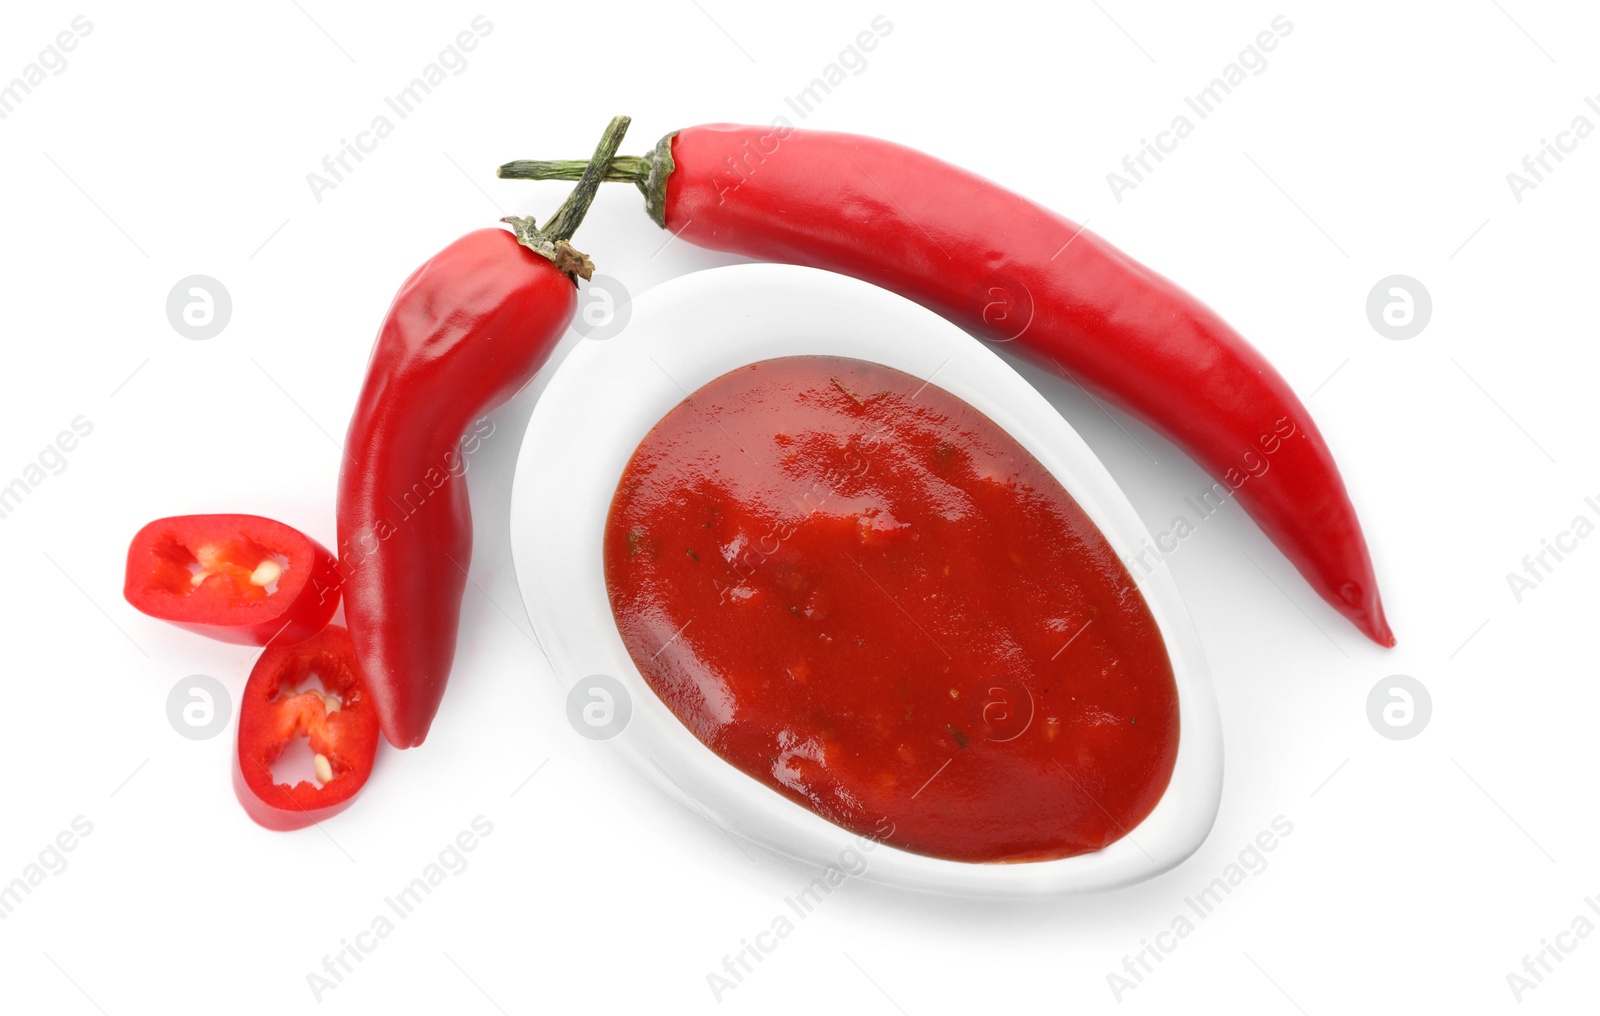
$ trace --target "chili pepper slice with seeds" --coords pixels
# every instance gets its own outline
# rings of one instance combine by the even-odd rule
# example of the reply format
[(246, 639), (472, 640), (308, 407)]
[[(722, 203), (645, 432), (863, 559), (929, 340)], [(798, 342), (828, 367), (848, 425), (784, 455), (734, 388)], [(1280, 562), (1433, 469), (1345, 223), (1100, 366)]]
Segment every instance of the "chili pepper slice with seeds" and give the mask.
[(246, 645), (290, 644), (310, 638), (325, 627), (338, 607), (339, 595), (335, 558), (324, 546), (287, 524), (255, 515), (214, 514), (161, 518), (146, 525), (133, 537), (128, 552), (124, 590), (125, 600), (143, 613), (218, 640)]
[[(379, 736), (377, 713), (365, 686), (348, 631), (332, 624), (310, 640), (291, 646), (272, 646), (265, 650), (252, 669), (241, 699), (234, 769), (234, 791), (250, 817), (265, 828), (283, 831), (297, 829), (331, 817), (349, 806), (372, 772)], [(271, 770), (286, 748), (298, 738), (306, 738), (314, 755), (315, 780), (279, 783)]]

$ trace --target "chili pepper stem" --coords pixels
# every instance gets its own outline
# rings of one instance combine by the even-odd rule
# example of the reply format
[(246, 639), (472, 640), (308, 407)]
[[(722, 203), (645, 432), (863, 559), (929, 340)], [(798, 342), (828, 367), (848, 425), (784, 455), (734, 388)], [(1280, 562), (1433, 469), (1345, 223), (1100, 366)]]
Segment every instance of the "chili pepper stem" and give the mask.
[[(502, 178), (577, 181), (589, 164), (587, 160), (557, 160), (551, 161), (517, 160), (501, 165), (497, 174)], [(604, 177), (605, 182), (626, 182), (639, 183), (647, 177), (650, 167), (650, 159), (646, 157), (620, 155), (613, 158)]]
[(607, 177), (616, 152), (631, 122), (628, 116), (617, 116), (609, 123), (591, 159), (586, 163), (573, 163), (575, 175), (565, 178), (578, 180), (575, 188), (541, 230), (532, 217), (507, 216), (501, 220), (510, 225), (520, 243), (549, 260), (576, 283), (579, 277), (587, 280), (592, 277), (594, 266), (592, 261), (569, 242), (588, 210), (603, 180)]
[[(664, 136), (649, 156), (618, 156), (610, 158), (601, 177), (604, 181), (633, 183), (645, 197), (647, 211), (658, 226), (665, 228), (665, 194), (668, 177), (676, 166), (670, 149), (677, 131)], [(516, 160), (499, 166), (498, 177), (508, 179), (558, 180), (581, 180), (584, 174), (598, 160), (598, 152), (597, 159), (584, 162), (577, 160)]]

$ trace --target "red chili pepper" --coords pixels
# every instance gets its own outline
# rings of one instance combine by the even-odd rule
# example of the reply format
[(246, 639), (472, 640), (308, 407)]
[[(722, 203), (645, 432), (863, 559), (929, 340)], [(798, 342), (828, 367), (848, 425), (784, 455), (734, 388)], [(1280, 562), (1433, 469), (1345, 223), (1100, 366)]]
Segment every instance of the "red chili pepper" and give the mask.
[[(292, 646), (268, 647), (256, 662), (245, 687), (241, 702), (234, 770), (235, 792), (251, 818), (265, 828), (291, 831), (331, 817), (349, 806), (372, 772), (379, 735), (377, 712), (364, 683), (348, 630), (332, 624), (311, 640)], [(315, 756), (316, 782), (302, 780), (292, 785), (277, 782), (270, 770), (285, 748), (300, 736), (308, 739)]]
[(222, 514), (161, 518), (146, 525), (134, 536), (128, 551), (124, 592), (127, 602), (145, 614), (222, 641), (249, 645), (290, 644), (310, 638), (325, 627), (339, 604), (336, 562), (329, 550), (291, 526), (254, 515)]
[[(655, 223), (697, 245), (765, 260), (819, 267), (869, 281), (925, 305), (983, 339), (1011, 343), (1041, 364), (1091, 388), (1164, 433), (1227, 486), (1319, 594), (1380, 645), (1393, 645), (1365, 540), (1333, 458), (1304, 405), (1270, 364), (1214, 312), (1172, 283), (1071, 221), (967, 171), (908, 148), (868, 137), (779, 127), (707, 125), (670, 133), (647, 158), (614, 158), (608, 178), (638, 185)], [(512, 162), (500, 168), (502, 177), (570, 180), (579, 162)]]
[(467, 425), (518, 392), (542, 366), (572, 320), (577, 306), (577, 277), (589, 278), (594, 266), (569, 244), (630, 121), (618, 117), (608, 128), (596, 155), (596, 166), (541, 232), (532, 219), (508, 218), (517, 235), (493, 227), (467, 234), (424, 263), (402, 286), (382, 326), (347, 436), (338, 497), (338, 524), (347, 622), (387, 740), (400, 749), (421, 744), (437, 711), (452, 664), (472, 544), (471, 517), (460, 442)]

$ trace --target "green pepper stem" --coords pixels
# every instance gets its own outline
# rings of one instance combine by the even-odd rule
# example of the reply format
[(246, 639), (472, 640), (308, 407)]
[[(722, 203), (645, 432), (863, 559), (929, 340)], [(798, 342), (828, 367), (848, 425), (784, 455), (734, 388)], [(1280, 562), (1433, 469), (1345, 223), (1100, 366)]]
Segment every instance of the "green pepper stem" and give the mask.
[(592, 159), (585, 163), (575, 163), (577, 184), (561, 206), (541, 230), (532, 217), (507, 216), (501, 220), (511, 225), (520, 243), (549, 260), (576, 284), (578, 278), (591, 279), (594, 265), (586, 255), (572, 247), (570, 241), (591, 205), (631, 122), (628, 116), (619, 116), (612, 119), (601, 138)]
[[(558, 180), (572, 181), (579, 180), (589, 165), (587, 161), (573, 160), (541, 161), (530, 160), (519, 160), (503, 164), (498, 170), (498, 177), (509, 179)], [(637, 182), (646, 178), (650, 168), (650, 159), (636, 156), (617, 156), (612, 158), (603, 179), (607, 182)]]
[(570, 240), (587, 212), (611, 164), (632, 119), (626, 116), (616, 116), (608, 125), (591, 159), (580, 173), (575, 187), (564, 203), (547, 223), (544, 232), (554, 242)]
[(645, 197), (647, 211), (658, 226), (665, 228), (665, 195), (668, 178), (675, 168), (671, 147), (677, 131), (664, 136), (649, 156), (613, 156), (601, 163), (599, 155), (587, 162), (575, 160), (516, 160), (499, 166), (498, 177), (510, 179), (554, 180), (579, 180), (581, 188), (587, 174), (598, 165), (604, 169), (593, 174), (598, 180), (633, 183)]

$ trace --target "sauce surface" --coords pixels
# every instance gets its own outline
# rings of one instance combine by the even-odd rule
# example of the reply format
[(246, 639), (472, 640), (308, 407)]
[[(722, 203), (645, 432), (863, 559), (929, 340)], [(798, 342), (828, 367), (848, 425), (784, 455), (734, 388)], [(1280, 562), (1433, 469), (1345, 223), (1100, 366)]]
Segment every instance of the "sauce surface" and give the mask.
[(643, 678), (698, 739), (739, 770), (845, 829), (916, 853), (969, 862), (1047, 860), (1098, 850), (1126, 834), (1154, 808), (1171, 778), (1180, 736), (1177, 691), (1165, 645), (1141, 593), (1096, 526), (1047, 470), (994, 422), (952, 394), (900, 371), (854, 359), (806, 356), (762, 361), (714, 379), (668, 413), (636, 449), (613, 498), (604, 538), (605, 578), (618, 629)]

